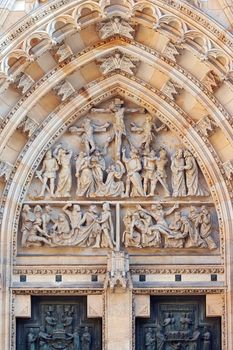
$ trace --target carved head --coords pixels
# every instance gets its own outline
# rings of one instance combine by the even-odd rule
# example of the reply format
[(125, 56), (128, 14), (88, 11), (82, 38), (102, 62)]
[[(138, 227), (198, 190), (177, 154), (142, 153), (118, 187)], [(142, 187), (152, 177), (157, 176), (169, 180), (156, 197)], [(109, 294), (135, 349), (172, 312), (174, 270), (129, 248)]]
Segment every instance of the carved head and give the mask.
[(111, 210), (110, 207), (109, 203), (105, 202), (107, 203), (103, 203), (103, 210), (110, 211)]
[(47, 159), (53, 158), (52, 157), (52, 150), (50, 149), (46, 152), (45, 157)]
[(97, 210), (96, 205), (91, 205), (89, 209), (90, 212), (97, 213)]
[(73, 210), (76, 211), (80, 211), (81, 209), (79, 205), (73, 205)]
[(176, 154), (176, 158), (179, 159), (183, 157), (183, 150), (181, 149), (177, 149)]
[(160, 158), (165, 159), (167, 157), (167, 153), (165, 149), (163, 148), (161, 148), (159, 152)]
[(52, 207), (51, 209), (50, 205), (46, 205), (45, 207), (45, 211), (49, 213), (50, 212), (52, 211)]
[(22, 210), (24, 211), (22, 212), (29, 212), (31, 209), (32, 208), (28, 205), (26, 204), (24, 205)]

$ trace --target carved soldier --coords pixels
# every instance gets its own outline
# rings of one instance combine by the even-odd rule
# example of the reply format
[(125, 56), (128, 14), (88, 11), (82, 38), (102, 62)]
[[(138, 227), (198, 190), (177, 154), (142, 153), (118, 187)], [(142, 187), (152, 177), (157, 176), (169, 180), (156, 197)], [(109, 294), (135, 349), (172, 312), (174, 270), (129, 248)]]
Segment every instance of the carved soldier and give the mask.
[(94, 132), (102, 132), (107, 130), (107, 129), (110, 125), (110, 123), (105, 123), (104, 125), (100, 126), (93, 124), (89, 118), (86, 118), (82, 124), (81, 127), (70, 127), (69, 130), (72, 133), (76, 133), (79, 135), (83, 135), (82, 138), (82, 142), (83, 142), (85, 146), (85, 150), (88, 155), (93, 152), (95, 151), (96, 147), (94, 139)]
[(56, 149), (57, 153), (56, 156), (57, 162), (61, 168), (60, 168), (58, 176), (58, 182), (57, 186), (56, 195), (58, 197), (70, 197), (70, 192), (72, 184), (71, 167), (71, 159), (73, 152), (70, 150), (66, 150), (59, 145)]
[(183, 151), (182, 149), (178, 149), (173, 157), (171, 162), (172, 180), (173, 197), (179, 197), (186, 196), (186, 188), (185, 181), (184, 166), (185, 164), (183, 155)]
[[(143, 190), (142, 181), (141, 177), (140, 172), (142, 168), (140, 157), (137, 151), (138, 150), (132, 149), (130, 152), (130, 158), (127, 158), (125, 154), (125, 149), (123, 149), (123, 155), (122, 159), (126, 166), (127, 171), (126, 188), (125, 197), (129, 197), (129, 195), (133, 197), (138, 196), (143, 196), (145, 195)], [(130, 185), (132, 185), (132, 189), (130, 193)]]
[(57, 162), (58, 161), (54, 158), (52, 154), (52, 150), (51, 149), (46, 152), (46, 153), (45, 157), (43, 161), (41, 170), (37, 172), (37, 176), (42, 182), (42, 187), (40, 195), (41, 196), (43, 197), (47, 186), (47, 183), (50, 182), (48, 189), (51, 197), (54, 197), (55, 184), (56, 174), (59, 168)]
[(81, 337), (82, 346), (82, 350), (90, 350), (91, 346), (91, 335), (87, 326), (86, 328), (85, 326), (84, 331)]
[(47, 334), (44, 329), (44, 327), (40, 327), (39, 334), (38, 332), (39, 344), (39, 350), (47, 350), (48, 348), (48, 340), (51, 339), (51, 335)]
[(36, 344), (37, 336), (34, 334), (33, 329), (34, 328), (30, 328), (29, 331), (28, 335), (27, 336), (27, 350), (36, 350)]

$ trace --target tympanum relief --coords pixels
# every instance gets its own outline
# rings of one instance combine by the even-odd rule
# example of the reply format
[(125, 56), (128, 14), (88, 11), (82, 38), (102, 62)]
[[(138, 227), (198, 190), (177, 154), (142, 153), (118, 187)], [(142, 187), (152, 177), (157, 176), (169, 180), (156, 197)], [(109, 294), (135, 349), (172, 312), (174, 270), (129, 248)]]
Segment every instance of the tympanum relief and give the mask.
[(85, 248), (95, 248), (126, 249), (133, 248), (182, 249), (186, 248), (215, 250), (218, 245), (218, 225), (216, 212), (202, 173), (195, 157), (190, 150), (186, 149), (168, 127), (160, 122), (156, 115), (152, 115), (146, 110), (117, 97), (91, 109), (87, 115), (79, 119), (73, 126), (69, 126), (64, 134), (53, 147), (47, 150), (34, 176), (21, 212), (20, 227), (21, 247), (27, 248), (40, 247), (66, 247), (73, 246)]

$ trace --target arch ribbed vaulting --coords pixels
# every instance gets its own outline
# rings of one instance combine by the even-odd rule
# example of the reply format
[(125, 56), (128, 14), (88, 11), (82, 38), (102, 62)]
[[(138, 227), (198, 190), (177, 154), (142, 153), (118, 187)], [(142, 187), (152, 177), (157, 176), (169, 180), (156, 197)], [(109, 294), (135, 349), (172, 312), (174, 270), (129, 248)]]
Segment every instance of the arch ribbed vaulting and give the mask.
[[(12, 337), (12, 320), (9, 313), (13, 283), (11, 276), (16, 257), (17, 243), (17, 228), (21, 207), (31, 180), (45, 153), (67, 129), (70, 125), (88, 112), (90, 108), (115, 96), (120, 96), (144, 108), (154, 114), (174, 132), (184, 145), (192, 151), (199, 163), (215, 204), (220, 224), (220, 253), (219, 266), (224, 267), (224, 286), (227, 312), (225, 318), (223, 348), (230, 350), (232, 346), (232, 258), (232, 220), (233, 136), (233, 36), (199, 10), (183, 1), (158, 0), (150, 1), (88, 1), (54, 0), (36, 9), (9, 30), (0, 40), (0, 87), (2, 107), (0, 129), (0, 168), (2, 197), (1, 206), (1, 287), (2, 305), (0, 306), (2, 317), (0, 343), (3, 349), (10, 349)], [(106, 74), (101, 71), (99, 62), (100, 58), (112, 56), (116, 51), (138, 60), (136, 73), (132, 75), (118, 69)], [(116, 16), (126, 19), (136, 31), (132, 39), (118, 33), (102, 40), (98, 32), (98, 24)], [(68, 82), (71, 90), (67, 99), (60, 90), (64, 81)], [(210, 120), (211, 128), (208, 132), (203, 131), (201, 123), (207, 116)], [(20, 78), (26, 73), (27, 81), (20, 86)], [(46, 100), (49, 95), (52, 103), (48, 105)], [(60, 52), (62, 46), (65, 53)]]

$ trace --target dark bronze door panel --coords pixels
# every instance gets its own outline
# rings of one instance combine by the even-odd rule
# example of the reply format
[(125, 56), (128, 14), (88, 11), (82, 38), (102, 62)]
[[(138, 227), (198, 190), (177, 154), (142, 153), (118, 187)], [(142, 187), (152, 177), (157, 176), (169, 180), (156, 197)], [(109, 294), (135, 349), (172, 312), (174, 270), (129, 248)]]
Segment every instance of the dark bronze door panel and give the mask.
[(101, 340), (102, 330), (102, 323), (101, 319), (91, 319), (87, 318), (86, 309), (87, 311), (87, 297), (32, 297), (32, 319), (17, 319), (17, 350), (101, 350), (102, 348)]
[(136, 319), (136, 349), (139, 350), (221, 350), (220, 322), (220, 318), (205, 318), (205, 297), (172, 297), (151, 297), (151, 317), (148, 319)]

